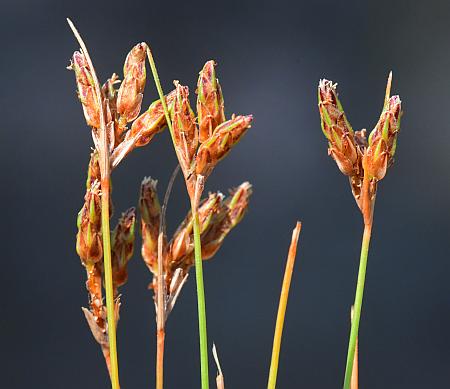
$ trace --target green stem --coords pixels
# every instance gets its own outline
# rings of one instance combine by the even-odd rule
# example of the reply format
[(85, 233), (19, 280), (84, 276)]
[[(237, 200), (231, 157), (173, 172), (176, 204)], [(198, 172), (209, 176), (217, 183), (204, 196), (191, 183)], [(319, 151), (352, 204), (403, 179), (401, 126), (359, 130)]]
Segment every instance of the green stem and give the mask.
[(371, 235), (372, 222), (365, 224), (360, 257), (360, 261), (354, 307), (354, 314), (352, 322), (349, 342), (344, 383), (344, 389), (349, 389), (351, 381), (354, 359), (355, 350), (358, 334), (364, 289), (368, 255)]
[(199, 330), (200, 350), (201, 374), (201, 389), (209, 389), (208, 357), (208, 345), (207, 336), (206, 313), (205, 295), (203, 277), (202, 259), (199, 220), (197, 209), (197, 205), (193, 204), (192, 205), (193, 225), (195, 260), (195, 269), (197, 289), (198, 312)]
[(105, 182), (102, 181), (101, 211), (104, 261), (104, 269), (106, 298), (107, 314), (108, 330), (108, 335), (110, 352), (111, 374), (112, 389), (120, 389), (119, 379), (118, 364), (116, 340), (115, 301), (114, 303), (113, 284), (112, 275), (111, 252), (109, 210), (109, 180)]

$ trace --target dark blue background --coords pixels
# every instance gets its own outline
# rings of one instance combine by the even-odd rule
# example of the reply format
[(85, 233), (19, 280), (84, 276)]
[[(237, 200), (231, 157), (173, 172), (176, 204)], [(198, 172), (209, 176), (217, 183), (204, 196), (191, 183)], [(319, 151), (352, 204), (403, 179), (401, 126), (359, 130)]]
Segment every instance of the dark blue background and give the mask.
[[(326, 77), (338, 82), (341, 99), (354, 129), (375, 126), (381, 108), (387, 74), (393, 69), (393, 92), (401, 95), (405, 110), (395, 164), (379, 187), (360, 332), (360, 380), (362, 388), (441, 388), (450, 386), (450, 252), (449, 248), (450, 138), (449, 127), (450, 11), (448, 2), (364, 1), (225, 1), (221, 2), (173, 1), (2, 1), (0, 31), (2, 38), (0, 67), (1, 141), (1, 236), (0, 369), (2, 388), (107, 388), (109, 384), (100, 349), (93, 340), (80, 309), (87, 301), (84, 271), (75, 252), (76, 215), (81, 205), (91, 137), (75, 94), (74, 75), (65, 69), (73, 51), (78, 48), (64, 18), (70, 16), (84, 35), (102, 80), (114, 71), (121, 73), (124, 57), (132, 45), (145, 39), (152, 46), (166, 92), (175, 78), (194, 89), (198, 73), (206, 59), (216, 59), (228, 113), (254, 113), (254, 127), (208, 180), (208, 190), (223, 190), (249, 179), (255, 187), (250, 211), (240, 226), (231, 234), (215, 259), (205, 265), (209, 338), (218, 346), (228, 388), (261, 388), (266, 385), (278, 297), (290, 235), (297, 218), (304, 222), (287, 315), (278, 384), (278, 388), (339, 388), (342, 384), (349, 329), (349, 310), (355, 292), (362, 223), (347, 182), (327, 154), (327, 144), (320, 130), (316, 91), (319, 78)], [(146, 287), (151, 278), (140, 257), (138, 244), (130, 269), (129, 283), (123, 288), (122, 316), (117, 330), (122, 388), (149, 388), (154, 385), (155, 329), (153, 301)], [(166, 388), (198, 388), (199, 382), (195, 282), (191, 276), (167, 325)], [(164, 187), (176, 162), (167, 131), (145, 148), (135, 152), (113, 173), (115, 214), (136, 203), (140, 181), (144, 175), (156, 176)], [(168, 212), (169, 231), (173, 231), (189, 207), (181, 179), (177, 181)], [(150, 77), (145, 96), (145, 106), (157, 97)], [(211, 378), (216, 373), (211, 359)]]

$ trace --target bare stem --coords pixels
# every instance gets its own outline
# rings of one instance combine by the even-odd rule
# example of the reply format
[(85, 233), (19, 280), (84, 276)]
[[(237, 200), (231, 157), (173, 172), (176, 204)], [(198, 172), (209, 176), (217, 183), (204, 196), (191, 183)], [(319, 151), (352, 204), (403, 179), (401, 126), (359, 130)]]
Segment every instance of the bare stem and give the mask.
[(201, 361), (201, 385), (202, 389), (209, 389), (208, 357), (207, 324), (206, 321), (206, 308), (204, 287), (203, 274), (200, 229), (199, 222), (198, 207), (202, 191), (203, 191), (203, 177), (198, 175), (196, 184), (194, 197), (191, 201), (191, 206), (193, 221), (194, 249), (197, 294), (199, 329), (200, 363)]
[(301, 229), (301, 223), (297, 222), (296, 226), (292, 234), (292, 238), (289, 250), (281, 292), (278, 309), (273, 345), (271, 362), (267, 389), (276, 389), (276, 384), (280, 352), (283, 328), (289, 293), (290, 286), (296, 257), (297, 245)]
[[(354, 359), (352, 373), (350, 389), (358, 389), (359, 374), (358, 361), (358, 338), (356, 339), (355, 350)], [(353, 321), (354, 311), (354, 309), (352, 305), (351, 314), (351, 321)]]
[(348, 349), (344, 382), (344, 389), (350, 389), (350, 386), (352, 378), (353, 366), (358, 335), (364, 289), (368, 256), (373, 220), (373, 214), (374, 200), (371, 199), (369, 189), (370, 182), (366, 173), (363, 182), (363, 206), (364, 228), (360, 258), (360, 262), (358, 276), (354, 305), (354, 314), (352, 322)]
[(112, 389), (120, 389), (116, 340), (115, 304), (114, 297), (112, 275), (111, 253), (110, 230), (109, 217), (110, 213), (109, 208), (110, 186), (110, 158), (106, 129), (106, 125), (100, 86), (95, 70), (86, 46), (78, 31), (70, 19), (67, 19), (68, 23), (80, 45), (84, 55), (89, 65), (93, 79), (100, 116), (100, 150), (98, 150), (100, 159), (101, 183), (101, 210), (102, 228), (105, 282), (108, 330), (108, 336), (110, 352), (110, 373)]

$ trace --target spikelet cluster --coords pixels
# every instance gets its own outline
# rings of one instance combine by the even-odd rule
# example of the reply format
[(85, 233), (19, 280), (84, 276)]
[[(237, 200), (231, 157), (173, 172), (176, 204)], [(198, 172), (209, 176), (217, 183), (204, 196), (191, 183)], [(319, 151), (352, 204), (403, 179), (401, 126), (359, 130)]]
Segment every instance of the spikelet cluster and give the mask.
[[(231, 191), (227, 198), (219, 192), (211, 193), (201, 201), (198, 211), (199, 216), (202, 248), (202, 255), (203, 261), (212, 258), (220, 248), (225, 238), (229, 233), (242, 219), (248, 208), (249, 198), (252, 192), (251, 186), (247, 181)], [(194, 263), (194, 246), (192, 213), (189, 211), (169, 242), (164, 238), (163, 245), (163, 265), (168, 301), (173, 300), (173, 296), (177, 296), (182, 285), (181, 280), (184, 280)], [(139, 203), (141, 218), (142, 246), (142, 255), (145, 263), (154, 276), (153, 281), (150, 285), (151, 288), (156, 289), (157, 265), (157, 245), (161, 208), (157, 192), (156, 181), (146, 177), (142, 183)]]
[(345, 114), (337, 93), (336, 84), (324, 79), (319, 81), (318, 94), (318, 103), (322, 129), (329, 143), (329, 154), (335, 161), (342, 173), (349, 177), (353, 194), (358, 205), (362, 209), (361, 194), (364, 177), (370, 181), (369, 196), (372, 200), (376, 194), (377, 183), (384, 178), (388, 167), (392, 165), (396, 148), (397, 136), (400, 129), (400, 121), (402, 113), (400, 96), (390, 96), (391, 74), (388, 80), (388, 85), (386, 89), (386, 98), (381, 115), (375, 127), (367, 139), (365, 129), (354, 132)]

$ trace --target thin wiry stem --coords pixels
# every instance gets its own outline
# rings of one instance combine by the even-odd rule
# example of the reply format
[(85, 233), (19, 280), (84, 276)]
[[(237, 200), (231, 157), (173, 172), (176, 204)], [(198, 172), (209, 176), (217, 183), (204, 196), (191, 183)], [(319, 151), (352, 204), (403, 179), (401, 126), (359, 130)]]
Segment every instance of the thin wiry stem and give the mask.
[(104, 261), (105, 283), (107, 312), (108, 332), (108, 336), (110, 352), (110, 364), (111, 368), (110, 373), (112, 389), (120, 389), (116, 340), (115, 307), (112, 276), (110, 230), (109, 217), (110, 213), (109, 208), (110, 186), (110, 158), (106, 129), (106, 125), (100, 86), (95, 70), (86, 46), (78, 31), (70, 19), (67, 19), (68, 23), (80, 45), (84, 55), (89, 65), (93, 79), (100, 116), (100, 150), (98, 150), (100, 159), (101, 183), (101, 208), (102, 230)]
[(177, 165), (172, 174), (167, 187), (161, 211), (158, 241), (158, 264), (157, 287), (157, 347), (156, 370), (156, 389), (163, 389), (164, 369), (164, 355), (165, 333), (165, 323), (167, 315), (166, 310), (167, 293), (166, 289), (163, 259), (163, 245), (165, 233), (165, 215), (169, 199), (175, 179), (179, 171), (179, 165)]
[[(203, 188), (203, 177), (198, 176), (196, 186), (196, 196), (190, 198), (193, 221), (195, 267), (197, 287), (198, 314), (199, 326), (200, 352), (201, 374), (201, 385), (202, 389), (209, 389), (208, 356), (206, 317), (206, 309), (203, 276), (201, 251), (200, 230), (197, 209), (201, 194), (199, 188)], [(172, 124), (169, 111), (167, 105), (151, 50), (147, 47), (147, 56), (149, 60), (152, 73), (157, 90), (162, 103), (166, 119), (171, 135), (175, 151), (179, 162), (181, 159), (175, 146), (175, 142)]]
[(292, 238), (289, 250), (281, 292), (278, 309), (273, 345), (271, 362), (267, 389), (276, 389), (276, 384), (280, 352), (283, 328), (289, 293), (293, 270), (296, 257), (297, 245), (301, 229), (301, 223), (297, 222), (296, 226), (292, 234)]

